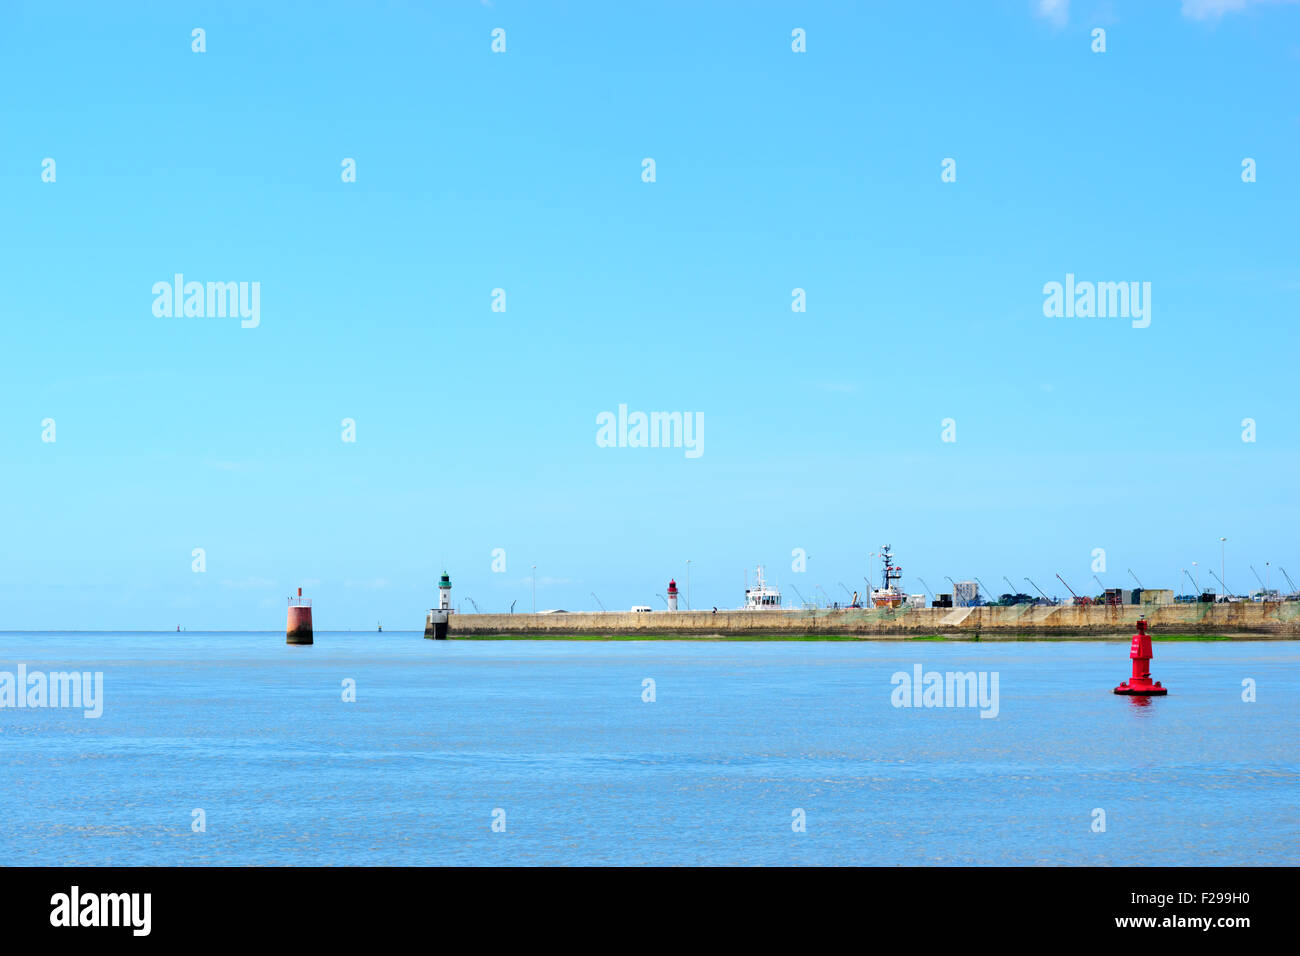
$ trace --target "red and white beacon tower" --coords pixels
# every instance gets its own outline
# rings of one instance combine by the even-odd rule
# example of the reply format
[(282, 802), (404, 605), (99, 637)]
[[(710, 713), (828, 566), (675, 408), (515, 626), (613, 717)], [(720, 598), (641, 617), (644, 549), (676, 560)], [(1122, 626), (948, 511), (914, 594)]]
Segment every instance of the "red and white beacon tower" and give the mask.
[(670, 579), (667, 591), (668, 611), (678, 611), (678, 590), (674, 579)]
[(313, 645), (313, 633), (311, 600), (302, 598), (302, 590), (300, 586), (297, 590), (297, 597), (289, 597), (286, 637), (286, 643), (292, 645)]
[(1129, 680), (1123, 682), (1113, 690), (1115, 694), (1133, 696), (1167, 696), (1167, 689), (1160, 682), (1151, 680), (1149, 662), (1153, 656), (1152, 643), (1147, 631), (1148, 625), (1144, 617), (1137, 622), (1138, 633), (1132, 636), (1130, 655), (1132, 662), (1132, 674)]

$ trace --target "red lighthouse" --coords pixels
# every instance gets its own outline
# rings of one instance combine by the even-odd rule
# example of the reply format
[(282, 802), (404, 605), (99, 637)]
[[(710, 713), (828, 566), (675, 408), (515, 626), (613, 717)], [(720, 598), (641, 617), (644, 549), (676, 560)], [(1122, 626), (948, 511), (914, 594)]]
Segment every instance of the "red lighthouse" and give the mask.
[(1159, 682), (1150, 680), (1149, 662), (1153, 656), (1152, 643), (1147, 631), (1147, 623), (1144, 617), (1137, 622), (1138, 633), (1132, 636), (1130, 655), (1132, 662), (1132, 675), (1129, 680), (1122, 683), (1114, 689), (1114, 694), (1134, 696), (1167, 696), (1167, 689)]
[(668, 608), (671, 612), (678, 610), (678, 590), (674, 579), (670, 579), (667, 591)]

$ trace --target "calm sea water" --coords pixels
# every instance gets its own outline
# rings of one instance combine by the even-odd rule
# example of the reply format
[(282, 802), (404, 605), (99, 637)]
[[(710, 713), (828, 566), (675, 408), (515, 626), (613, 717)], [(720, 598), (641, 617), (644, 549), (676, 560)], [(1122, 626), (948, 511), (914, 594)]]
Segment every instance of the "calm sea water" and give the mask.
[[(1153, 672), (1173, 693), (1148, 705), (1109, 693), (1129, 672), (1126, 643), (778, 643), (425, 641), (419, 633), (318, 633), (314, 647), (287, 647), (281, 634), (9, 634), (0, 634), (0, 669), (103, 671), (105, 704), (99, 720), (68, 710), (0, 709), (0, 857), (8, 864), (88, 865), (377, 864), (1296, 864), (1300, 859), (1300, 646), (1297, 642), (1157, 643)], [(999, 715), (985, 720), (976, 709), (904, 709), (891, 706), (891, 675), (919, 663), (927, 670), (987, 671), (999, 674)], [(1106, 832), (1093, 832), (1094, 808), (1105, 810)], [(1246, 678), (1256, 681), (1256, 702), (1241, 700)], [(204, 810), (206, 831), (192, 832), (193, 810)], [(642, 701), (644, 679), (655, 680), (655, 702)], [(805, 812), (806, 833), (791, 830), (796, 808)], [(356, 702), (342, 701), (345, 680), (355, 680)], [(497, 809), (504, 811), (505, 833), (491, 829)]]

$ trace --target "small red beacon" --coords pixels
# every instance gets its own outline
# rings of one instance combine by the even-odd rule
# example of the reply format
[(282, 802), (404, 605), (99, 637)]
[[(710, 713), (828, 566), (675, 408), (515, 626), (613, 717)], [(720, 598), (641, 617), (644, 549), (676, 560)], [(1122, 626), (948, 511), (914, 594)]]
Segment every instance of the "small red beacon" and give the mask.
[(1114, 694), (1134, 696), (1167, 696), (1167, 689), (1159, 682), (1150, 680), (1149, 662), (1153, 656), (1151, 637), (1147, 633), (1148, 623), (1143, 616), (1137, 623), (1138, 633), (1132, 636), (1130, 656), (1132, 660), (1132, 675), (1130, 679), (1122, 683), (1114, 689)]

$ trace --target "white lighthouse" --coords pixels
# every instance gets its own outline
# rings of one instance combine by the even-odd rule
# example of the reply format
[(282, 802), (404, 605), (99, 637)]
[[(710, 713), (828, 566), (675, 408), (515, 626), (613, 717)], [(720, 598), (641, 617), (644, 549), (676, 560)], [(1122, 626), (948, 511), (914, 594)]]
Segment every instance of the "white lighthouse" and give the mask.
[(437, 608), (429, 610), (426, 619), (425, 637), (430, 639), (443, 640), (448, 639), (448, 631), (449, 617), (452, 612), (450, 599), (451, 585), (448, 573), (443, 572), (438, 583), (439, 599), (439, 604)]

